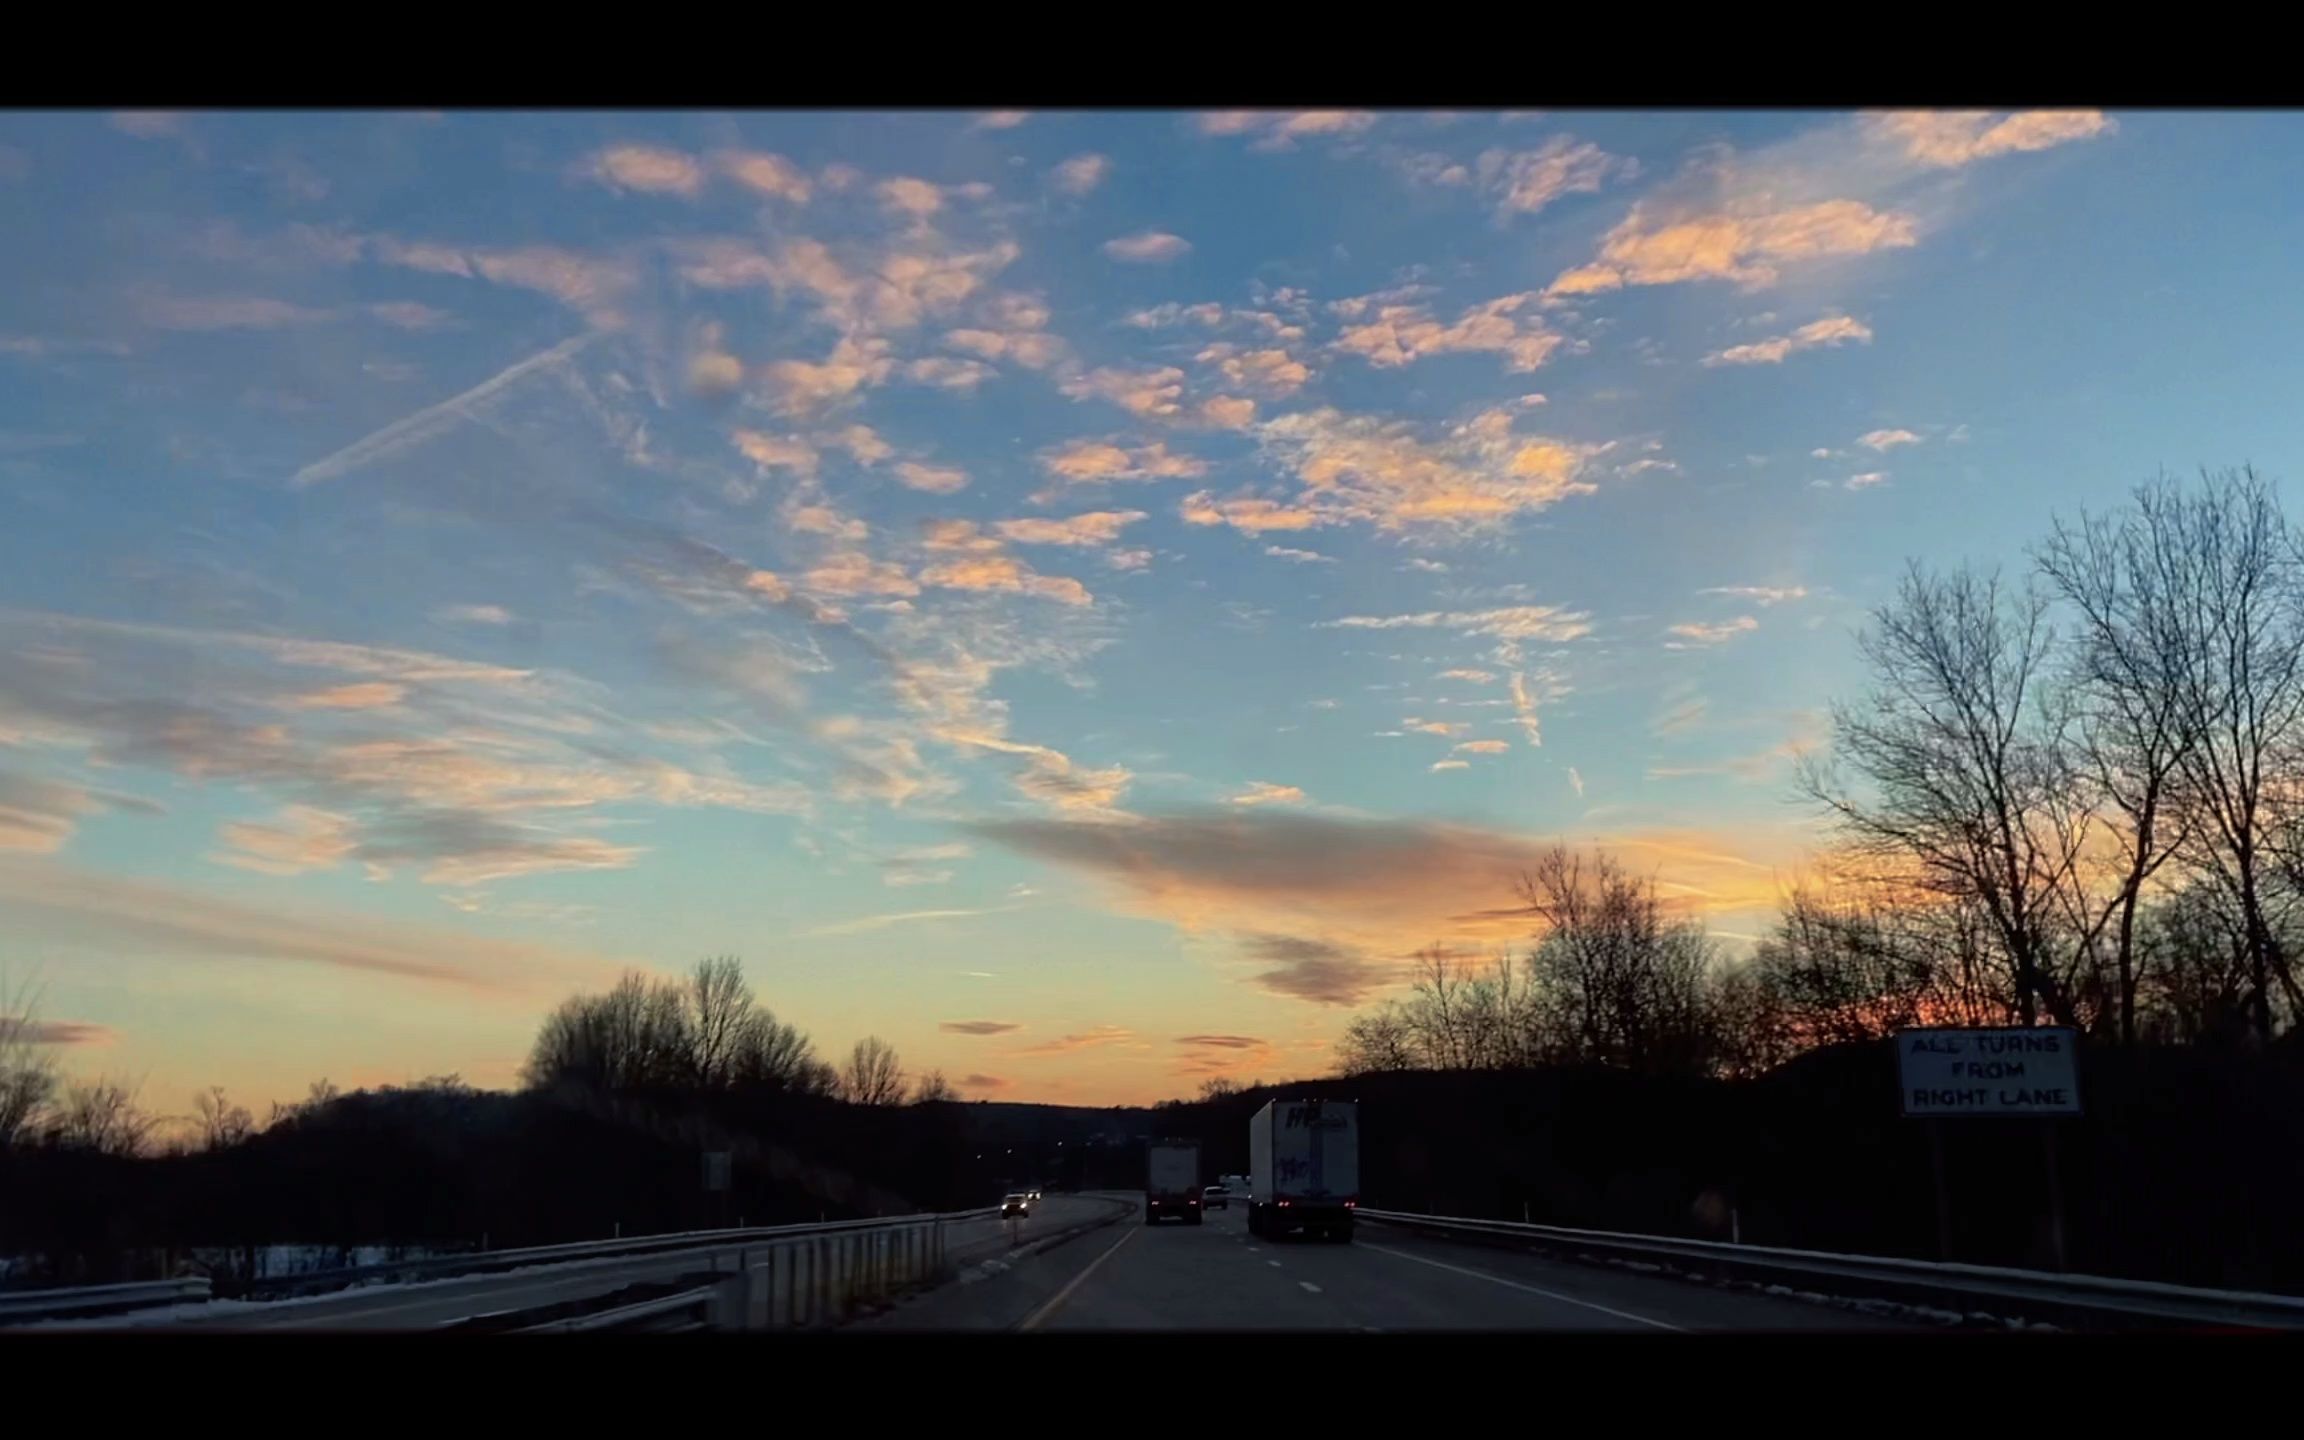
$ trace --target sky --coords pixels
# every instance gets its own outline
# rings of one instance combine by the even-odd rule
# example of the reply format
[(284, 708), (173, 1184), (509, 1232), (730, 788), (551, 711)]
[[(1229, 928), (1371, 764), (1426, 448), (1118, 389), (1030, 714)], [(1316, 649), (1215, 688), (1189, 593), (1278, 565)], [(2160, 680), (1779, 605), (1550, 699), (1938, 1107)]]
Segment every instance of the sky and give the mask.
[(1738, 953), (1827, 837), (1789, 788), (1792, 756), (1827, 739), (1824, 707), (1862, 687), (1852, 636), (1908, 559), (2014, 565), (2052, 515), (2108, 505), (2155, 472), (2252, 461), (2278, 477), (2302, 440), (2304, 121), (2271, 112), (1328, 113), (13, 113), (0, 118), (0, 643), (0, 977), (32, 988), (68, 1072), (126, 1078), (162, 1111), (217, 1083), (247, 1102), (443, 1073), (512, 1085), (539, 1017), (563, 996), (733, 952), (768, 1005), (835, 1056), (869, 1033), (976, 1097), (1116, 1105), (1188, 1093), (1206, 1078), (1317, 1075), (1351, 1013), (1394, 992), (1420, 946), (1484, 955), (1528, 942), (1513, 877), (1553, 841), (1616, 854)]

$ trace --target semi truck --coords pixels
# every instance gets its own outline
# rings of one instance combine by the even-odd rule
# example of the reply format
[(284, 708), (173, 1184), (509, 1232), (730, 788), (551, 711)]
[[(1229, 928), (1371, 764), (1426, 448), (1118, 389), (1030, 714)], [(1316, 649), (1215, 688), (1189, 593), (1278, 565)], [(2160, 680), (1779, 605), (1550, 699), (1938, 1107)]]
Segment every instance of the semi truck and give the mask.
[(1276, 1239), (1295, 1234), (1349, 1243), (1359, 1201), (1357, 1106), (1354, 1102), (1316, 1099), (1274, 1100), (1262, 1107), (1250, 1121), (1250, 1155), (1252, 1178), (1247, 1226), (1252, 1234)]
[(1148, 1146), (1145, 1215), (1146, 1225), (1156, 1224), (1163, 1216), (1174, 1216), (1194, 1225), (1204, 1223), (1202, 1196), (1199, 1141), (1186, 1139), (1153, 1139)]

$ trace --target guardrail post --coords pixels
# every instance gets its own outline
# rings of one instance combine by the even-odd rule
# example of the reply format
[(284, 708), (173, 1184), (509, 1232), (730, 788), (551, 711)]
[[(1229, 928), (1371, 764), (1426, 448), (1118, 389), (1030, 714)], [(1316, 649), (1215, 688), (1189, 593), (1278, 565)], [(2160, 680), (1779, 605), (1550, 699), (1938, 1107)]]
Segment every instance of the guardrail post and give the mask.
[(829, 1318), (832, 1293), (832, 1284), (829, 1273), (830, 1242), (828, 1237), (819, 1237), (815, 1245), (812, 1277), (814, 1292), (811, 1306), (810, 1323)]
[(748, 1287), (749, 1275), (741, 1271), (735, 1275), (722, 1280), (713, 1286), (705, 1305), (705, 1328), (717, 1331), (731, 1331), (744, 1329), (749, 1307)]

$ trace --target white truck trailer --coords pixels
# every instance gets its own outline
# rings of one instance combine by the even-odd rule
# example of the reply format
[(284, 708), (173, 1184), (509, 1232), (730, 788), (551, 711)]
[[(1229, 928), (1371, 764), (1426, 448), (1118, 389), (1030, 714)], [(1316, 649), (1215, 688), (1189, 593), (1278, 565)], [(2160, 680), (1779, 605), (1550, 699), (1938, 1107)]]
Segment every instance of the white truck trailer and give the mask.
[(1248, 1225), (1252, 1234), (1275, 1239), (1295, 1233), (1342, 1242), (1351, 1240), (1359, 1197), (1357, 1106), (1350, 1101), (1274, 1099), (1259, 1110), (1250, 1122), (1251, 1188)]

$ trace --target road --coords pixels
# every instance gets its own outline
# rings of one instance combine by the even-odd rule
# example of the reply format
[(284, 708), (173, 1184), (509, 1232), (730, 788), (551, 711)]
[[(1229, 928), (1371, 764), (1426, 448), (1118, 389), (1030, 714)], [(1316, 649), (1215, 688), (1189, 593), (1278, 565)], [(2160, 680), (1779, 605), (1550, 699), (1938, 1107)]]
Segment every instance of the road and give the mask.
[(1202, 1226), (1147, 1226), (1132, 1218), (1088, 1233), (977, 1283), (948, 1286), (855, 1327), (864, 1330), (1321, 1330), (1378, 1332), (1432, 1330), (1553, 1330), (1630, 1332), (1919, 1330), (1928, 1325), (1784, 1298), (1420, 1237), (1365, 1221), (1351, 1245), (1257, 1239), (1247, 1234), (1243, 1209), (1211, 1211)]

